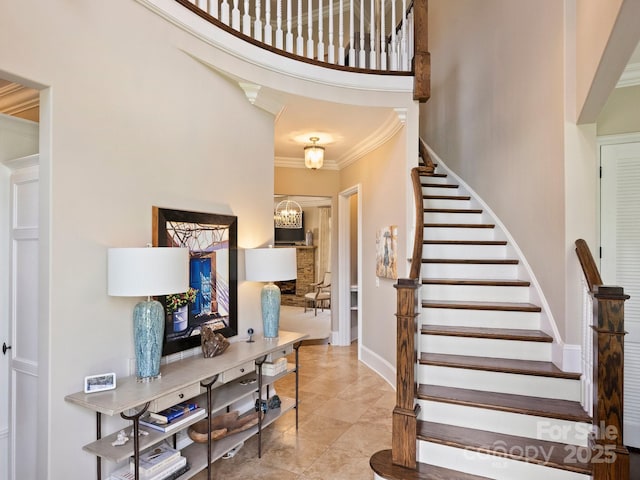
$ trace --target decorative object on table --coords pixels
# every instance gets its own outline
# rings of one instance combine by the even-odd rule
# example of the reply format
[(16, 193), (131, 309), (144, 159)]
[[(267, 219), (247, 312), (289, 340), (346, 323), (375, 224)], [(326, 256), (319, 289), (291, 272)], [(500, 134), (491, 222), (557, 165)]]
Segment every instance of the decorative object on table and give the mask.
[[(180, 322), (175, 329), (173, 325), (173, 315), (167, 315), (167, 323), (171, 328), (165, 329), (163, 356), (201, 345), (201, 327), (205, 324), (214, 325), (218, 333), (228, 338), (237, 335), (237, 217), (229, 215), (167, 209), (153, 206), (153, 244), (159, 246), (188, 248), (189, 252), (187, 263), (189, 271), (189, 287), (196, 290), (194, 301), (188, 304), (186, 326)], [(166, 305), (168, 298), (162, 297), (158, 299)]]
[(124, 430), (120, 430), (117, 434), (116, 439), (110, 444), (113, 446), (121, 446), (125, 444), (129, 441), (129, 437), (127, 435)]
[(212, 358), (223, 353), (229, 346), (230, 342), (222, 335), (216, 332), (216, 330), (205, 323), (201, 330), (202, 348), (203, 356), (206, 358)]
[[(178, 478), (191, 468), (187, 462), (187, 458), (180, 455), (164, 465), (163, 468), (156, 473), (148, 475), (140, 475), (140, 478), (146, 480), (173, 480)], [(111, 473), (110, 480), (135, 480), (135, 474), (128, 465), (123, 467), (122, 467)]]
[(173, 324), (173, 332), (181, 332), (187, 329), (188, 325), (188, 311), (189, 305), (195, 302), (196, 297), (198, 290), (191, 287), (190, 286), (186, 292), (167, 295), (165, 300), (166, 304), (167, 313), (172, 314)]
[[(161, 443), (140, 454), (139, 459), (139, 471), (141, 478), (147, 478), (164, 471), (181, 457), (181, 451), (170, 447), (165, 443)], [(135, 463), (132, 456), (129, 463), (129, 472), (135, 473)]]
[(112, 372), (108, 373), (86, 376), (84, 379), (84, 393), (93, 393), (107, 390), (111, 390), (116, 388), (116, 374)]
[(258, 423), (258, 412), (249, 412), (240, 416), (239, 411), (232, 411), (216, 416), (211, 419), (211, 430), (209, 432), (208, 419), (202, 420), (190, 426), (188, 430), (188, 435), (194, 442), (201, 443), (206, 443), (209, 435), (212, 440), (218, 440), (232, 434), (247, 430)]
[(304, 147), (305, 166), (310, 169), (315, 170), (321, 168), (323, 165), (325, 148), (321, 146), (317, 145), (317, 143), (321, 138), (314, 136), (309, 138), (313, 145), (309, 145)]
[(198, 404), (194, 402), (182, 402), (180, 403), (165, 409), (158, 412), (149, 412), (150, 416), (165, 424), (170, 422), (198, 408)]
[(393, 225), (392, 226), (384, 227), (378, 230), (376, 234), (376, 276), (384, 278), (398, 279), (397, 266), (397, 226)]
[(164, 334), (165, 316), (162, 304), (150, 297), (187, 291), (188, 287), (188, 250), (184, 248), (109, 248), (108, 253), (108, 294), (112, 296), (141, 297), (146, 295), (148, 300), (139, 302), (134, 309), (134, 337), (136, 364), (136, 376), (140, 382), (152, 381), (160, 376), (160, 363)]
[(278, 395), (274, 395), (268, 399), (268, 408), (271, 409), (275, 409), (280, 408), (281, 404), (281, 401)]
[(256, 365), (256, 372), (259, 373), (261, 367), (262, 370), (262, 374), (268, 376), (274, 376), (284, 372), (287, 370), (288, 365), (287, 358), (283, 357), (273, 362), (265, 362), (260, 365)]
[(277, 281), (289, 280), (297, 278), (296, 257), (296, 248), (257, 248), (245, 250), (245, 259), (246, 277), (247, 281), (269, 282), (261, 289), (261, 305), (264, 337), (268, 339), (278, 337), (280, 310), (280, 300), (281, 296), (279, 287), (272, 282)]
[(313, 233), (311, 230), (307, 230), (305, 234), (305, 245), (308, 246), (313, 246)]
[(253, 328), (249, 328), (247, 332), (248, 334), (247, 344), (248, 343), (252, 343), (254, 342), (253, 337), (254, 332)]
[(266, 414), (268, 410), (280, 408), (281, 404), (281, 401), (277, 394), (267, 399), (256, 399), (255, 403), (254, 408), (256, 412), (261, 410), (263, 414)]

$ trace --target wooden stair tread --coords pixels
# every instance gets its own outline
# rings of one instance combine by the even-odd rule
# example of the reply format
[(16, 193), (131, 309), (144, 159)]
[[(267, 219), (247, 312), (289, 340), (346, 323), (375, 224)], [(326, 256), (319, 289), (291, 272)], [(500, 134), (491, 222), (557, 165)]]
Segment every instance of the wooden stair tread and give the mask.
[(381, 450), (370, 457), (370, 465), (373, 471), (379, 476), (388, 480), (490, 480), (488, 478), (461, 472), (445, 468), (418, 462), (415, 470), (392, 464), (392, 459), (391, 450)]
[(465, 201), (470, 200), (471, 197), (466, 195), (423, 195), (423, 200), (461, 200)]
[(429, 263), (452, 264), (493, 264), (512, 265), (516, 265), (520, 262), (516, 259), (450, 259), (448, 258), (444, 259), (424, 258), (420, 261), (423, 263)]
[(434, 223), (424, 223), (423, 226), (427, 228), (491, 228), (491, 229), (495, 228), (495, 224), (488, 224), (476, 223), (470, 224)]
[(457, 209), (435, 208), (423, 208), (424, 213), (440, 213), (463, 214), (481, 214), (483, 209)]
[(455, 184), (437, 183), (432, 183), (424, 182), (420, 184), (422, 185), (420, 186), (430, 188), (430, 187), (441, 188), (449, 188), (454, 189), (459, 188), (459, 185)]
[(493, 240), (423, 240), (423, 244), (428, 245), (470, 245), (493, 246), (495, 245), (499, 246), (503, 246), (507, 245), (507, 241)]
[(574, 401), (526, 396), (521, 395), (465, 389), (435, 385), (420, 385), (418, 391), (418, 398), (425, 400), (468, 406), (541, 417), (588, 423), (592, 420), (579, 403)]
[(459, 309), (482, 310), (511, 311), (541, 312), (541, 307), (528, 303), (506, 302), (491, 302), (469, 301), (451, 301), (429, 300), (425, 300), (421, 303), (423, 308), (442, 308)]
[(525, 341), (549, 343), (553, 342), (553, 338), (544, 332), (538, 330), (510, 329), (475, 327), (449, 326), (438, 325), (423, 325), (421, 328), (421, 334), (430, 335), (463, 337)]
[[(499, 457), (514, 459), (588, 475), (591, 475), (591, 466), (589, 462), (580, 461), (580, 459), (592, 457), (586, 447), (566, 446), (565, 444), (479, 430), (440, 424), (431, 422), (418, 421), (418, 438), (422, 440), (464, 449), (495, 455)], [(522, 455), (522, 452), (532, 452), (537, 455), (529, 457)], [(575, 449), (580, 450), (577, 455), (572, 455)]]
[(561, 370), (551, 362), (527, 360), (483, 357), (429, 353), (422, 353), (419, 360), (420, 364), (456, 368), (518, 374), (579, 380), (581, 375), (579, 373), (565, 372)]
[(426, 285), (430, 284), (435, 285), (435, 284), (450, 285), (463, 285), (486, 286), (503, 286), (526, 287), (530, 286), (530, 282), (525, 280), (497, 279), (477, 279), (455, 278), (422, 278), (422, 284)]

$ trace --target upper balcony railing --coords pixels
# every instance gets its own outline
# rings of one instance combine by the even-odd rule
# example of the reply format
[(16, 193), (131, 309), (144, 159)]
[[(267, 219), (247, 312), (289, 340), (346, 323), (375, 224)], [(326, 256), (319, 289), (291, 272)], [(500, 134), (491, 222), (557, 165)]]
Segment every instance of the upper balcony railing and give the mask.
[(259, 0), (175, 0), (179, 3), (213, 24), (262, 47), (287, 56), (337, 69), (356, 70), (368, 73), (415, 76), (414, 99), (426, 102), (429, 95), (429, 55), (427, 51), (427, 0), (412, 0), (409, 5), (406, 0), (286, 0), (286, 4), (281, 0), (263, 2)]

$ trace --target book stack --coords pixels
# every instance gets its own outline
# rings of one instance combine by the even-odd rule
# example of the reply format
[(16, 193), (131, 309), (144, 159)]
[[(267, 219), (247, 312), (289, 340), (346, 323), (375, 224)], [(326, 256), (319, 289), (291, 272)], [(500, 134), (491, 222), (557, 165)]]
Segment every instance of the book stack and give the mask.
[[(266, 362), (262, 364), (262, 371), (263, 375), (269, 376), (273, 376), (277, 375), (286, 371), (288, 363), (287, 363), (287, 358), (283, 357), (272, 363)], [(257, 373), (259, 373), (259, 366), (256, 366)]]
[(187, 403), (185, 402), (169, 408), (160, 412), (147, 412), (139, 420), (141, 426), (146, 426), (164, 432), (170, 432), (179, 428), (192, 420), (198, 420), (206, 415), (206, 409), (198, 407), (196, 403)]
[[(149, 450), (140, 454), (139, 463), (139, 476), (140, 480), (171, 480), (177, 478), (186, 472), (189, 468), (186, 457), (182, 456), (180, 451), (172, 448), (165, 444), (160, 444), (153, 447)], [(130, 464), (112, 473), (110, 480), (135, 480), (135, 463), (134, 458), (130, 458)]]

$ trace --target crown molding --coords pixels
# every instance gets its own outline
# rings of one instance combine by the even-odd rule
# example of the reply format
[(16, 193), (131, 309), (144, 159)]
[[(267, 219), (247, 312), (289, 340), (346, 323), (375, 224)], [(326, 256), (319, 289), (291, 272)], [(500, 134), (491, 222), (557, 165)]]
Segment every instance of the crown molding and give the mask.
[(11, 115), (15, 115), (39, 106), (39, 91), (16, 83), (10, 83), (0, 89), (0, 113)]
[(621, 76), (615, 88), (620, 88), (632, 86), (636, 86), (640, 85), (640, 63), (628, 64)]

